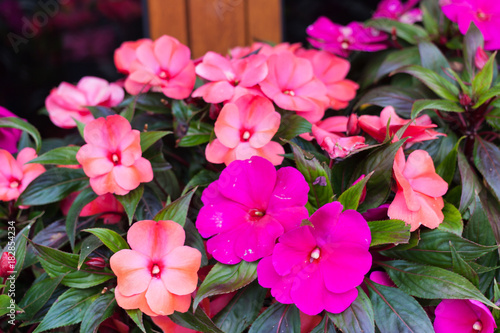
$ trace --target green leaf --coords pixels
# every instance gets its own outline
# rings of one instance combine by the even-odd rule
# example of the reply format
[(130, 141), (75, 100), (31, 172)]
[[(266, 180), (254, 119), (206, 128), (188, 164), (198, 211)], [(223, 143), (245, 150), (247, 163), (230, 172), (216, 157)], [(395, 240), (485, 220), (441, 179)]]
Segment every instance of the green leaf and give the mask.
[(406, 73), (415, 77), (419, 80), (440, 97), (450, 101), (459, 102), (458, 98), (459, 92), (458, 88), (447, 80), (436, 73), (426, 68), (419, 66), (415, 65), (411, 65), (395, 71), (395, 73)]
[(454, 83), (453, 79), (446, 75), (444, 70), (451, 67), (446, 58), (436, 45), (430, 42), (422, 42), (418, 44), (418, 45), (422, 66), (437, 73), (442, 77), (446, 79), (452, 83)]
[(214, 129), (213, 125), (205, 123), (198, 121), (191, 121), (187, 133), (182, 137), (178, 143), (178, 146), (183, 147), (189, 147), (198, 146), (205, 143), (209, 142), (211, 136)]
[(406, 89), (401, 87), (391, 86), (380, 86), (369, 91), (361, 97), (354, 107), (355, 110), (366, 104), (371, 105), (376, 105), (381, 107), (392, 106), (399, 115), (404, 115), (409, 116), (411, 112), (414, 100), (426, 98), (425, 96), (414, 89)]
[(139, 328), (142, 332), (146, 333), (146, 330), (144, 326), (143, 319), (143, 313), (138, 309), (135, 309), (131, 310), (126, 310), (126, 311), (129, 316)]
[(450, 186), (452, 181), (455, 174), (456, 169), (457, 161), (458, 148), (461, 142), (465, 137), (461, 137), (458, 141), (453, 148), (436, 168), (436, 174), (440, 175)]
[(59, 147), (49, 151), (28, 162), (29, 163), (49, 164), (66, 165), (80, 165), (76, 158), (76, 155), (80, 147), (76, 146), (68, 146), (66, 147)]
[(168, 317), (177, 324), (194, 330), (204, 332), (225, 333), (219, 329), (199, 306), (194, 313), (191, 309), (184, 313), (175, 312)]
[(187, 218), (185, 222), (184, 229), (186, 234), (185, 245), (198, 249), (202, 255), (201, 264), (201, 268), (208, 264), (208, 259), (206, 254), (206, 250), (205, 243), (203, 239), (197, 229), (194, 223)]
[(133, 218), (139, 202), (144, 194), (144, 186), (142, 183), (139, 187), (133, 190), (127, 194), (122, 196), (117, 195), (116, 198), (121, 203), (124, 208), (128, 218), (129, 224), (132, 224)]
[[(31, 223), (21, 230), (16, 236), (14, 241), (15, 245), (12, 249), (12, 243), (8, 242), (3, 250), (12, 253), (14, 252), (16, 260), (16, 264), (14, 270), (15, 273), (13, 273), (17, 279), (23, 268), (25, 262), (27, 250), (27, 241), (29, 233), (31, 229)], [(10, 284), (14, 282), (12, 280), (8, 280), (7, 285), (10, 289)]]
[(374, 80), (377, 81), (381, 78), (390, 73), (402, 67), (409, 65), (416, 65), (421, 63), (420, 55), (417, 47), (409, 47), (394, 51), (388, 54), (380, 66)]
[(500, 108), (496, 107), (495, 108), (488, 112), (485, 117), (488, 124), (494, 128), (497, 132), (500, 132)]
[(155, 215), (154, 219), (155, 221), (166, 220), (171, 220), (183, 226), (184, 226), (187, 215), (189, 208), (190, 203), (193, 195), (196, 191), (196, 187), (188, 193), (171, 203), (167, 205), (159, 212)]
[(493, 231), (497, 244), (500, 244), (500, 204), (498, 200), (485, 188), (479, 195), (481, 203), (487, 216)]
[(415, 118), (424, 110), (432, 110), (436, 109), (440, 111), (451, 112), (464, 112), (464, 110), (461, 106), (456, 103), (452, 101), (437, 99), (439, 100), (416, 100), (413, 105), (411, 113), (411, 118)]
[(23, 299), (19, 302), (19, 306), (24, 310), (24, 313), (17, 316), (16, 320), (23, 320), (21, 321), (29, 320), (46, 304), (54, 292), (57, 287), (61, 282), (65, 275), (61, 275), (53, 278), (47, 278), (43, 280), (32, 285), (24, 295)]
[(477, 287), (479, 284), (479, 279), (478, 275), (472, 268), (457, 252), (453, 246), (451, 241), (450, 246), (452, 253), (452, 258), (453, 264), (452, 268), (454, 272), (465, 277)]
[(496, 51), (489, 59), (485, 65), (480, 71), (480, 72), (476, 74), (472, 81), (472, 88), (474, 96), (479, 99), (488, 91), (491, 85), (493, 78), (493, 68), (495, 61)]
[(78, 264), (77, 268), (80, 269), (86, 259), (91, 253), (102, 245), (103, 245), (102, 241), (100, 239), (93, 235), (89, 235), (89, 237), (85, 238), (82, 243), (81, 247), (81, 251), (79, 257)]
[(366, 176), (361, 180), (357, 184), (353, 185), (345, 191), (339, 196), (338, 201), (343, 205), (343, 209), (346, 210), (350, 209), (355, 210), (358, 208), (360, 199), (367, 183), (373, 173), (372, 172)]
[(36, 151), (39, 152), (42, 144), (42, 140), (39, 131), (32, 125), (18, 117), (4, 117), (0, 119), (0, 128), (15, 128), (26, 132), (33, 138), (36, 147)]
[(300, 323), (299, 310), (293, 305), (281, 304), (276, 302), (264, 311), (254, 322), (250, 328), (249, 333), (300, 333)]
[(423, 28), (418, 26), (404, 23), (394, 20), (383, 18), (373, 19), (365, 22), (365, 26), (372, 27), (378, 30), (384, 31), (391, 34), (395, 31), (396, 36), (406, 41), (411, 44), (416, 44), (422, 41), (430, 39), (427, 33)]
[(445, 268), (452, 268), (452, 257), (451, 250), (449, 246), (449, 241), (452, 242), (457, 252), (467, 261), (474, 260), (486, 254), (496, 250), (498, 246), (486, 246), (475, 243), (450, 232), (435, 229), (419, 233), (421, 238), (419, 244), (411, 249), (401, 250), (392, 249), (383, 252), (384, 255), (391, 257), (398, 258)]
[(186, 185), (182, 193), (182, 195), (186, 194), (189, 190), (195, 187), (206, 187), (210, 184), (218, 179), (220, 174), (210, 170), (204, 169), (202, 169), (202, 170), (190, 178), (189, 182)]
[(92, 303), (97, 297), (97, 293), (99, 292), (99, 288), (84, 289), (75, 289), (71, 288), (62, 294), (52, 306), (42, 321), (33, 333), (43, 332), (48, 330), (80, 323), (84, 317), (84, 314)]
[(497, 308), (497, 306), (485, 297), (472, 283), (462, 276), (442, 268), (429, 266), (403, 261), (393, 261), (389, 262), (384, 262), (382, 265), (386, 270), (391, 278), (400, 289), (404, 292), (417, 297), (429, 299), (472, 299), (477, 300), (491, 307)]
[(103, 243), (105, 245), (113, 252), (117, 252), (123, 249), (129, 249), (127, 242), (119, 234), (114, 231), (110, 229), (102, 228), (93, 228), (89, 229), (82, 230), (92, 234), (99, 238)]
[(483, 176), (486, 183), (491, 189), (497, 198), (500, 199), (500, 150), (498, 146), (485, 140), (478, 136), (476, 136), (474, 148), (474, 163)]
[(116, 307), (116, 301), (113, 293), (108, 292), (99, 296), (87, 309), (81, 323), (80, 330), (81, 333), (93, 332), (97, 332), (99, 325), (106, 319), (110, 317), (113, 313)]
[(497, 97), (500, 93), (500, 85), (495, 85), (486, 91), (480, 96), (475, 104), (474, 103), (473, 109), (476, 109), (492, 98)]
[(459, 151), (457, 156), (458, 158), (458, 165), (461, 177), (462, 190), (459, 210), (461, 214), (465, 214), (464, 213), (473, 201), (475, 197), (478, 197), (480, 192), (481, 192), (482, 186), (478, 179), (477, 175), (475, 173), (472, 169), (467, 159), (463, 153)]
[(370, 280), (365, 279), (365, 283), (368, 285), (370, 297), (372, 303), (376, 323), (381, 333), (425, 333), (434, 332), (433, 327), (428, 317), (423, 309), (416, 300), (398, 288), (389, 287), (377, 284)]
[(81, 137), (84, 138), (84, 131), (86, 124), (83, 123), (79, 121), (74, 118), (73, 119), (75, 122), (77, 126), (77, 128)]
[(446, 202), (442, 211), (444, 216), (444, 220), (438, 227), (439, 230), (446, 231), (453, 233), (459, 236), (463, 235), (462, 234), (464, 225), (463, 224), (462, 217), (459, 211), (455, 206), (451, 204)]
[(465, 67), (468, 73), (470, 78), (474, 77), (475, 69), (476, 69), (475, 64), (475, 57), (478, 47), (484, 47), (484, 39), (482, 34), (472, 21), (464, 38), (463, 45), (463, 51)]
[(352, 304), (345, 310), (341, 313), (337, 314), (329, 313), (327, 311), (327, 316), (331, 319), (340, 330), (345, 333), (357, 333), (361, 332), (368, 333), (375, 333), (374, 316), (373, 308), (369, 298), (359, 286), (358, 289), (358, 296)]
[(86, 106), (86, 107), (96, 119), (101, 117), (105, 117), (104, 118), (111, 115), (115, 115), (116, 113), (114, 110), (108, 107), (100, 106)]
[(411, 225), (406, 225), (404, 221), (398, 220), (384, 220), (382, 221), (374, 221), (368, 222), (370, 229), (372, 239), (370, 246), (375, 246), (385, 244), (395, 244), (408, 243), (411, 235), (410, 231)]
[(337, 333), (335, 326), (328, 316), (324, 316), (322, 320), (310, 333)]
[(74, 249), (75, 243), (76, 229), (79, 216), (82, 210), (86, 205), (98, 197), (90, 187), (86, 188), (79, 193), (71, 205), (66, 218), (66, 230), (68, 238), (70, 242), (71, 248)]
[(242, 261), (235, 265), (228, 265), (220, 263), (216, 263), (200, 286), (195, 297), (193, 307), (196, 309), (199, 303), (206, 297), (228, 293), (240, 289), (249, 284), (257, 278), (257, 262), (250, 262)]
[(89, 179), (85, 174), (82, 169), (58, 168), (54, 168), (46, 171), (29, 184), (17, 200), (17, 204), (30, 206), (43, 205), (59, 201), (65, 198), (71, 193), (83, 190), (84, 188), (89, 186)]
[(239, 333), (243, 332), (257, 317), (262, 308), (265, 297), (268, 291), (267, 289), (263, 288), (255, 281), (253, 283), (238, 292), (231, 300), (228, 305), (213, 318), (214, 323), (224, 332)]
[(167, 131), (152, 131), (148, 132), (141, 132), (140, 135), (140, 139), (141, 151), (144, 152), (157, 141), (164, 137), (173, 132)]
[(274, 137), (275, 141), (281, 142), (278, 140), (281, 139), (290, 140), (299, 135), (305, 133), (310, 133), (311, 131), (312, 124), (308, 121), (302, 117), (288, 111), (285, 111), (284, 117), (282, 114), (280, 126), (277, 132)]
[[(11, 309), (12, 309), (17, 312), (18, 311), (22, 311), (22, 309), (17, 306), (12, 298), (6, 294), (2, 294), (1, 296), (0, 294), (0, 316), (3, 316), (11, 311)], [(16, 319), (17, 321), (17, 317), (16, 315)]]

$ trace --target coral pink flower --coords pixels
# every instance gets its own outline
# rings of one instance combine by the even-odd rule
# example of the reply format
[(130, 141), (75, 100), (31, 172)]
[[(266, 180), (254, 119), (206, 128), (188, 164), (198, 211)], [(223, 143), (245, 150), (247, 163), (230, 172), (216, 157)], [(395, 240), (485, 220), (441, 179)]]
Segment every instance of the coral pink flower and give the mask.
[(349, 103), (356, 95), (356, 91), (359, 87), (358, 84), (345, 78), (350, 68), (350, 63), (346, 60), (336, 56), (333, 54), (325, 51), (309, 50), (299, 49), (295, 54), (299, 56), (308, 59), (312, 64), (315, 77), (325, 84), (329, 101), (328, 107), (337, 110), (347, 107)]
[(131, 249), (118, 251), (110, 259), (111, 268), (118, 278), (118, 283), (115, 291), (115, 295), (118, 305), (125, 309), (138, 309), (150, 316), (169, 315), (175, 311), (186, 312), (189, 308), (191, 301), (191, 294), (196, 288), (198, 280), (197, 272), (201, 263), (201, 253), (196, 249), (184, 245), (185, 239), (185, 233), (182, 227), (174, 221), (159, 221), (145, 220), (134, 223), (128, 231), (127, 240), (130, 245)]
[(198, 331), (187, 328), (184, 327), (179, 325), (174, 322), (167, 316), (155, 316), (151, 318), (156, 325), (165, 333), (197, 333)]
[[(108, 193), (99, 196), (83, 207), (83, 208), (78, 216), (83, 217), (90, 216), (99, 214), (99, 218), (103, 219), (104, 224), (113, 224), (118, 223), (121, 219), (125, 211), (121, 203), (116, 199), (114, 195), (110, 193)], [(79, 192), (76, 192), (71, 194), (67, 197), (61, 201), (61, 210), (63, 215), (67, 215), (71, 206), (73, 202), (76, 198)]]
[(196, 73), (203, 78), (211, 82), (205, 84), (197, 89), (192, 93), (192, 97), (202, 97), (207, 103), (218, 103), (228, 101), (234, 101), (245, 94), (262, 95), (259, 89), (255, 86), (263, 80), (268, 75), (268, 70), (266, 62), (267, 57), (260, 55), (251, 55), (245, 58), (239, 59), (228, 59), (214, 52), (208, 52), (203, 58), (202, 62), (196, 66)]
[(485, 305), (478, 301), (474, 300), (466, 300), (444, 299), (437, 307), (435, 311), (436, 317), (434, 323), (434, 329), (436, 333), (471, 333), (475, 332), (488, 333), (493, 333), (497, 326), (494, 318), (490, 311)]
[[(383, 142), (385, 140), (387, 129), (387, 125), (389, 122), (389, 134), (394, 135), (399, 129), (412, 120), (403, 119), (398, 116), (392, 106), (386, 106), (381, 112), (380, 117), (369, 115), (363, 115), (358, 118), (359, 125), (362, 129), (379, 142)], [(410, 144), (423, 141), (436, 139), (440, 136), (445, 136), (445, 134), (433, 130), (437, 125), (433, 124), (429, 116), (427, 115), (422, 115), (414, 120), (414, 124), (411, 124), (406, 130), (402, 136), (404, 138), (408, 137), (406, 143)]]
[[(22, 133), (22, 131), (18, 129), (12, 128), (0, 128), (0, 149), (6, 149), (9, 153), (13, 154), (17, 152), (17, 145)], [(4, 117), (18, 117), (8, 110), (0, 106), (0, 119)]]
[(136, 51), (138, 47), (144, 43), (152, 43), (152, 40), (145, 38), (144, 39), (140, 39), (136, 41), (127, 41), (121, 44), (119, 48), (115, 50), (114, 55), (114, 59), (115, 65), (119, 72), (126, 74), (130, 74), (130, 67), (132, 63), (136, 58)]
[(130, 73), (125, 82), (125, 89), (131, 94), (135, 95), (148, 90), (151, 88), (155, 91), (161, 91), (168, 97), (176, 99), (183, 99), (189, 97), (193, 88), (196, 79), (195, 68), (193, 63), (190, 58), (190, 51), (188, 47), (182, 44), (176, 39), (172, 37), (164, 35), (153, 42), (147, 41), (142, 42), (137, 48), (135, 54), (136, 58), (131, 63), (129, 69)]
[(124, 92), (122, 88), (114, 83), (110, 83), (100, 78), (87, 76), (82, 78), (76, 86), (63, 82), (56, 88), (52, 89), (51, 93), (46, 99), (45, 104), (51, 120), (55, 125), (64, 128), (69, 128), (76, 127), (75, 119), (86, 124), (95, 119), (86, 106), (99, 106), (112, 107), (117, 105), (124, 99)]
[(271, 55), (268, 60), (268, 67), (269, 73), (265, 80), (259, 84), (264, 94), (276, 103), (280, 108), (297, 112), (301, 116), (314, 123), (323, 117), (325, 109), (329, 102), (325, 85), (315, 77), (311, 63), (306, 59), (298, 57), (291, 53), (285, 51), (278, 54)]
[(26, 147), (19, 152), (16, 159), (7, 151), (3, 149), (0, 149), (0, 165), (2, 166), (0, 169), (0, 201), (7, 201), (16, 200), (20, 195), (32, 181), (45, 171), (45, 169), (41, 164), (27, 163), (38, 156), (33, 148)]
[(480, 70), (484, 67), (489, 59), (489, 57), (481, 46), (479, 46), (476, 51), (475, 57), (474, 58), (474, 62), (477, 68)]
[(214, 163), (224, 163), (227, 165), (235, 160), (242, 160), (247, 159), (253, 156), (260, 156), (266, 158), (275, 165), (280, 165), (284, 158), (278, 154), (284, 154), (284, 148), (278, 143), (270, 140), (278, 130), (281, 118), (279, 113), (275, 111), (273, 104), (265, 97), (246, 95), (237, 100), (235, 103), (228, 103), (222, 109), (215, 124), (215, 133), (217, 138), (206, 146), (206, 157), (209, 162)]
[(418, 8), (411, 8), (419, 2), (419, 0), (409, 0), (404, 4), (399, 0), (384, 0), (379, 3), (374, 14), (373, 13), (373, 18), (387, 18), (409, 24), (412, 24), (416, 22), (422, 21), (422, 11)]
[(444, 205), (442, 197), (448, 189), (448, 185), (435, 171), (433, 160), (427, 152), (423, 150), (417, 150), (411, 153), (406, 161), (401, 147), (396, 154), (393, 168), (394, 174), (397, 184), (397, 190), (396, 195), (388, 210), (388, 216), (392, 219), (400, 219), (411, 225), (411, 231), (415, 230), (421, 225), (433, 229), (443, 222), (444, 216), (442, 212)]
[(373, 52), (386, 49), (388, 45), (381, 43), (387, 39), (387, 35), (373, 28), (365, 28), (360, 22), (351, 22), (346, 26), (342, 26), (334, 23), (325, 17), (320, 17), (318, 20), (308, 27), (306, 31), (311, 38), (307, 40), (315, 47), (336, 54), (343, 57), (347, 57), (352, 50)]
[(483, 35), (485, 43), (483, 47), (487, 50), (495, 50), (500, 49), (500, 38), (497, 30), (500, 25), (500, 2), (493, 0), (442, 0), (440, 3), (442, 7), (441, 8), (445, 16), (458, 24), (460, 32), (465, 35), (472, 21), (476, 25)]
[(227, 168), (223, 170), (219, 179), (211, 184), (203, 193), (202, 198), (204, 205), (200, 211), (196, 223), (197, 228), (202, 236), (206, 238), (214, 236), (207, 241), (207, 251), (217, 260), (226, 264), (235, 264), (242, 260), (249, 261), (254, 261), (271, 254), (277, 238), (285, 232), (299, 226), (302, 220), (308, 216), (308, 212), (305, 207), (308, 197), (309, 186), (299, 171), (291, 167), (285, 167), (276, 171), (270, 162), (260, 157), (254, 156), (249, 160), (232, 162)]
[(339, 313), (345, 310), (356, 298), (358, 294), (356, 287), (362, 283), (364, 276), (370, 269), (372, 262), (372, 257), (369, 251), (371, 236), (368, 224), (359, 213), (353, 210), (342, 211), (343, 207), (338, 201), (321, 206), (309, 219), (312, 224), (299, 227), (288, 232), (279, 238), (279, 242), (275, 247), (272, 255), (261, 260), (258, 265), (257, 270), (259, 284), (266, 288), (271, 288), (271, 294), (280, 302), (286, 304), (294, 304), (303, 312), (309, 315), (315, 315), (324, 310), (334, 313)]
[(84, 138), (87, 144), (81, 147), (76, 156), (78, 161), (82, 166), (85, 173), (90, 179), (90, 185), (96, 194), (101, 195), (108, 193), (114, 193), (120, 195), (124, 195), (136, 188), (143, 182), (149, 182), (154, 178), (151, 163), (146, 159), (141, 157), (140, 134), (138, 130), (132, 130), (129, 122), (121, 116), (113, 115), (106, 118), (98, 118), (87, 124), (84, 130)]

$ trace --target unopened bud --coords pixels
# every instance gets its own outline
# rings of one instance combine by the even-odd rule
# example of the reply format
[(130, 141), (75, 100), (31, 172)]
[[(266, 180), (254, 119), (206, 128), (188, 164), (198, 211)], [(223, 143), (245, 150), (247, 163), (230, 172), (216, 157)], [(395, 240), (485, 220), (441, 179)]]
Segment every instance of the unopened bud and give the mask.
[(459, 100), (461, 105), (464, 106), (468, 106), (470, 105), (472, 101), (470, 97), (465, 93), (461, 92), (459, 95)]
[(347, 136), (352, 136), (357, 135), (359, 134), (361, 130), (358, 122), (358, 118), (356, 114), (355, 115), (354, 113), (349, 116), (347, 124), (347, 133), (346, 131)]
[(211, 104), (210, 107), (209, 112), (209, 116), (212, 120), (216, 120), (217, 119), (219, 114), (221, 111), (222, 107), (218, 104)]
[(9, 277), (13, 272), (15, 269), (16, 262), (16, 258), (11, 254), (8, 252), (3, 252), (0, 258), (0, 277), (5, 278)]
[(106, 263), (104, 259), (99, 257), (93, 257), (91, 258), (84, 263), (91, 268), (98, 269), (102, 269), (106, 267)]
[[(362, 191), (362, 193), (360, 197), (359, 204), (361, 204), (364, 200), (366, 197), (366, 186), (365, 186)], [(355, 185), (361, 181), (365, 178), (365, 175), (363, 174), (352, 184)]]
[(481, 46), (479, 46), (476, 51), (476, 53), (474, 59), (476, 67), (480, 70), (484, 67), (489, 58), (488, 57), (488, 56), (484, 50)]

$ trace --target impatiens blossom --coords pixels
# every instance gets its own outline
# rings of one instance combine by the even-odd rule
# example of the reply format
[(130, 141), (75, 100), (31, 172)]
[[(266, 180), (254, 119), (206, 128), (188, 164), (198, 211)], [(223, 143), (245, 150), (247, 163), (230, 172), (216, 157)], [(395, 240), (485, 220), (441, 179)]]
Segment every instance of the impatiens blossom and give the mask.
[(260, 156), (266, 158), (275, 165), (279, 165), (283, 160), (284, 148), (278, 143), (270, 140), (276, 133), (279, 127), (281, 117), (279, 113), (275, 111), (273, 104), (266, 98), (252, 95), (246, 95), (231, 103), (224, 105), (215, 123), (215, 133), (217, 138), (206, 146), (206, 157), (209, 162), (214, 163), (224, 163), (227, 165), (235, 160), (241, 160), (248, 159), (253, 156)]
[(151, 163), (143, 157), (140, 145), (140, 134), (138, 130), (132, 130), (130, 123), (123, 117), (119, 115), (113, 115), (106, 118), (98, 118), (87, 124), (84, 130), (84, 138), (87, 144), (81, 147), (76, 156), (77, 160), (82, 166), (85, 173), (90, 179), (90, 185), (96, 194), (101, 195), (108, 193), (123, 195), (138, 187), (140, 183), (149, 182), (153, 179), (153, 173)]
[(493, 0), (441, 0), (440, 2), (441, 8), (445, 16), (452, 21), (457, 23), (461, 33), (465, 35), (471, 23), (474, 23), (483, 35), (484, 39), (484, 46), (485, 50), (496, 50), (500, 49), (500, 37), (498, 33), (498, 26), (500, 26), (500, 2)]
[(90, 111), (85, 107), (90, 106), (98, 106), (113, 107), (119, 104), (124, 98), (124, 92), (122, 88), (114, 83), (110, 83), (100, 78), (87, 76), (82, 78), (76, 86), (63, 81), (57, 88), (52, 89), (51, 93), (46, 99), (45, 104), (51, 120), (57, 127), (68, 128), (76, 127), (75, 119), (86, 124), (93, 120), (94, 118)]
[(409, 122), (415, 121), (406, 130), (401, 137), (404, 138), (408, 138), (406, 144), (410, 145), (413, 143), (436, 139), (440, 136), (446, 135), (433, 130), (437, 125), (433, 124), (429, 116), (427, 115), (423, 115), (413, 120), (400, 118), (397, 114), (392, 106), (387, 106), (381, 111), (380, 116), (363, 115), (358, 118), (359, 125), (362, 129), (379, 142), (383, 142), (386, 138), (387, 126), (389, 122), (389, 135), (393, 135), (402, 127)]
[(118, 305), (125, 309), (138, 309), (150, 316), (169, 315), (175, 311), (186, 312), (189, 308), (191, 301), (191, 293), (196, 289), (198, 280), (197, 272), (201, 263), (201, 253), (196, 249), (184, 245), (185, 239), (184, 229), (177, 223), (173, 221), (161, 221), (143, 220), (133, 224), (127, 234), (127, 240), (131, 249), (121, 250), (114, 254), (110, 259), (111, 268), (118, 278), (118, 283), (115, 289), (115, 295)]
[(312, 225), (305, 225), (289, 231), (279, 238), (279, 242), (275, 247), (272, 255), (261, 260), (258, 265), (257, 270), (259, 284), (266, 288), (271, 288), (271, 294), (278, 301), (285, 304), (294, 304), (303, 312), (309, 315), (315, 315), (324, 310), (334, 313), (339, 313), (345, 310), (356, 298), (358, 294), (356, 287), (362, 283), (364, 276), (370, 269), (372, 262), (372, 257), (369, 251), (371, 236), (368, 224), (359, 213), (353, 210), (342, 211), (343, 207), (338, 201), (321, 206), (309, 219)]
[(477, 332), (484, 333), (493, 333), (497, 326), (494, 318), (491, 312), (485, 305), (478, 301), (474, 300), (445, 299), (437, 306), (435, 312), (434, 329), (436, 333), (473, 333)]
[(45, 171), (45, 168), (40, 164), (28, 162), (37, 157), (36, 151), (32, 148), (27, 147), (18, 152), (16, 159), (7, 151), (0, 148), (0, 201), (5, 201), (16, 200), (20, 195), (32, 181)]
[(387, 38), (386, 34), (372, 28), (365, 28), (360, 22), (351, 22), (346, 26), (342, 26), (334, 23), (325, 17), (320, 17), (313, 24), (308, 27), (306, 31), (309, 36), (308, 41), (315, 47), (335, 54), (346, 58), (352, 50), (361, 51), (373, 52), (386, 49), (387, 45), (383, 43)]
[(444, 205), (442, 197), (447, 191), (448, 185), (435, 171), (433, 160), (427, 152), (423, 150), (417, 150), (411, 153), (406, 161), (401, 147), (396, 154), (393, 169), (397, 185), (397, 190), (396, 195), (388, 210), (388, 216), (392, 219), (400, 219), (411, 225), (411, 231), (415, 230), (421, 225), (433, 229), (443, 222), (444, 216), (442, 212)]
[[(22, 131), (18, 129), (12, 128), (0, 128), (0, 149), (6, 149), (9, 153), (13, 154), (17, 152), (17, 145), (22, 133)], [(8, 110), (0, 106), (0, 119), (6, 117), (18, 117)]]
[(218, 103), (228, 101), (234, 101), (245, 94), (262, 95), (262, 94), (256, 85), (262, 81), (267, 75), (268, 71), (266, 61), (268, 57), (261, 55), (253, 55), (240, 59), (228, 59), (214, 52), (208, 52), (203, 58), (202, 62), (196, 66), (196, 74), (209, 81), (211, 81), (198, 88), (192, 93), (192, 97), (202, 97), (207, 103)]
[(305, 207), (308, 197), (309, 186), (299, 171), (291, 167), (286, 167), (276, 170), (271, 163), (263, 158), (255, 156), (248, 160), (232, 162), (227, 168), (223, 170), (219, 179), (211, 184), (204, 192), (201, 199), (204, 205), (200, 211), (196, 222), (196, 226), (201, 235), (206, 238), (211, 237), (207, 242), (207, 251), (217, 260), (225, 264), (236, 264), (242, 260), (249, 261), (254, 261), (271, 254), (277, 238), (287, 231), (299, 226), (302, 220), (308, 217), (308, 212)]
[(119, 72), (126, 74), (130, 74), (130, 67), (132, 63), (136, 58), (136, 51), (138, 47), (144, 43), (153, 42), (149, 39), (143, 38), (145, 39), (140, 39), (136, 41), (127, 41), (121, 44), (119, 48), (115, 50), (114, 55), (114, 59), (115, 65)]
[(356, 95), (356, 91), (359, 87), (358, 84), (345, 78), (350, 68), (350, 63), (345, 59), (338, 57), (331, 53), (323, 51), (299, 49), (296, 53), (299, 56), (308, 59), (312, 64), (315, 77), (325, 84), (329, 101), (328, 107), (337, 110), (347, 107), (349, 103)]
[[(122, 204), (116, 199), (114, 195), (110, 193), (108, 193), (99, 196), (83, 207), (79, 215), (81, 217), (91, 216), (99, 214), (99, 218), (103, 220), (104, 224), (113, 224), (118, 223), (121, 219), (124, 212), (124, 208)], [(61, 201), (61, 210), (63, 215), (67, 215), (71, 206), (73, 202), (76, 198), (79, 192), (76, 192), (71, 194), (67, 197)]]
[(375, 12), (373, 15), (373, 18), (387, 18), (409, 24), (413, 24), (422, 20), (422, 11), (418, 8), (413, 8), (420, 0), (409, 0), (404, 4), (399, 0), (384, 0), (379, 3)]
[(128, 69), (130, 73), (125, 82), (125, 89), (131, 94), (135, 95), (150, 90), (163, 92), (168, 97), (176, 99), (183, 99), (188, 97), (193, 89), (196, 77), (194, 65), (190, 58), (191, 54), (189, 48), (181, 43), (176, 39), (172, 37), (164, 35), (153, 42), (148, 40), (142, 42), (137, 48), (135, 52), (135, 58), (130, 65)]
[(271, 55), (268, 60), (268, 75), (265, 80), (260, 83), (260, 87), (265, 95), (276, 103), (281, 108), (287, 110), (295, 111), (301, 116), (314, 123), (323, 117), (325, 109), (329, 102), (325, 85), (315, 77), (311, 63), (306, 59), (296, 56), (290, 52), (282, 52), (280, 53)]
[(374, 271), (370, 274), (369, 278), (376, 283), (386, 286), (391, 287), (396, 287), (396, 286), (387, 273), (380, 271)]
[(230, 50), (230, 55), (232, 59), (242, 58), (254, 52), (261, 55), (268, 57), (273, 54), (277, 54), (286, 51), (293, 53), (301, 47), (301, 43), (295, 43), (291, 44), (287, 42), (280, 43), (273, 46), (269, 44), (261, 42), (254, 42), (251, 46), (241, 47), (235, 47)]

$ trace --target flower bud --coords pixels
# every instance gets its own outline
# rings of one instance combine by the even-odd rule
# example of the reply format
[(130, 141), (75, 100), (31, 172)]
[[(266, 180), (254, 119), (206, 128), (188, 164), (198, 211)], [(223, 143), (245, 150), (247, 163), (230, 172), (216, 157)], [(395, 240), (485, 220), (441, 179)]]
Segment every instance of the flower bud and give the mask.
[(347, 136), (352, 136), (357, 135), (359, 134), (361, 130), (358, 122), (358, 118), (356, 114), (355, 115), (354, 113), (349, 116), (347, 124), (347, 133), (346, 131)]
[(221, 104), (211, 104), (210, 107), (209, 112), (209, 116), (212, 120), (216, 120), (217, 119), (220, 112), (221, 112), (222, 108), (220, 105)]
[(484, 50), (481, 46), (479, 46), (476, 51), (476, 53), (474, 59), (476, 67), (480, 70), (484, 67), (486, 63), (489, 59), (488, 56)]
[(104, 259), (99, 257), (92, 257), (84, 263), (91, 268), (96, 269), (101, 269), (105, 268), (107, 264), (106, 263)]
[(0, 277), (5, 278), (9, 277), (13, 272), (15, 268), (16, 263), (16, 259), (13, 255), (8, 252), (3, 252), (0, 258)]
[(470, 105), (472, 101), (470, 97), (465, 93), (461, 92), (459, 95), (459, 100), (461, 105), (464, 106), (468, 106)]

